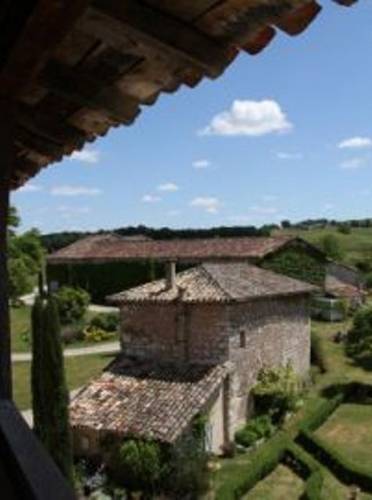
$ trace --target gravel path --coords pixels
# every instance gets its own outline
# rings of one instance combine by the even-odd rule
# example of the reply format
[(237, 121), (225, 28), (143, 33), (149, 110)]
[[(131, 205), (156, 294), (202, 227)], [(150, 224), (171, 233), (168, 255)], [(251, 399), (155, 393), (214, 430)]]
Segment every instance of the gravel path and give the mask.
[[(64, 350), (64, 356), (66, 357), (83, 356), (93, 354), (106, 354), (115, 353), (120, 350), (120, 345), (119, 341), (118, 341), (78, 348), (68, 348)], [(31, 352), (26, 352), (24, 353), (12, 353), (12, 362), (18, 362), (31, 361), (32, 357)]]

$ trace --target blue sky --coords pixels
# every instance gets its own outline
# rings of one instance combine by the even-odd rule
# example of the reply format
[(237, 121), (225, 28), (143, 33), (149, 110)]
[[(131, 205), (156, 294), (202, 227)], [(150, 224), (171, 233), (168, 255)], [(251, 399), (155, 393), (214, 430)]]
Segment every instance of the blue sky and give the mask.
[(288, 218), (294, 220), (323, 217), (342, 219), (372, 217), (372, 1), (362, 0), (351, 9), (340, 8), (328, 0), (323, 0), (324, 10), (305, 33), (293, 38), (279, 32), (272, 44), (258, 56), (241, 55), (217, 81), (204, 80), (196, 89), (182, 88), (174, 95), (163, 95), (153, 107), (145, 107), (134, 125), (113, 130), (104, 138), (98, 140), (82, 153), (48, 168), (13, 195), (12, 201), (19, 209), (23, 222), (23, 229), (36, 226), (44, 232), (67, 230), (91, 230), (141, 224), (159, 227), (206, 227), (218, 225), (251, 224), (260, 225)]

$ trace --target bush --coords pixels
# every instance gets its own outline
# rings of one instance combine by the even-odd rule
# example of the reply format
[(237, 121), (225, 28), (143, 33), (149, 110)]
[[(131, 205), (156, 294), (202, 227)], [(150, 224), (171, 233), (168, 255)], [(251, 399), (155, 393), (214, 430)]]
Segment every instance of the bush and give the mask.
[(364, 307), (355, 313), (352, 327), (347, 337), (346, 348), (348, 354), (353, 355), (359, 355), (372, 350), (372, 306)]
[(340, 224), (337, 228), (338, 232), (345, 235), (349, 235), (351, 232), (351, 227), (347, 224)]
[(239, 444), (245, 447), (250, 447), (257, 441), (264, 438), (268, 438), (272, 436), (275, 431), (275, 428), (271, 421), (271, 417), (264, 415), (252, 419), (246, 424), (244, 428), (236, 432), (235, 437), (235, 441)]
[(311, 363), (319, 367), (322, 373), (327, 373), (330, 369), (328, 361), (325, 350), (324, 340), (319, 334), (312, 330), (311, 335)]
[(89, 325), (90, 327), (94, 327), (109, 332), (114, 332), (118, 331), (119, 327), (119, 315), (116, 313), (105, 313), (103, 314), (99, 314), (95, 316), (90, 320)]
[(321, 494), (323, 483), (323, 477), (319, 465), (298, 446), (292, 442), (286, 450), (285, 461), (288, 466), (305, 481), (305, 487), (304, 492), (301, 498), (304, 500), (321, 500)]
[(82, 320), (87, 310), (90, 300), (90, 296), (85, 290), (78, 288), (62, 287), (55, 294), (56, 298), (61, 321), (62, 325), (71, 324)]
[(366, 273), (365, 280), (365, 285), (368, 290), (371, 290), (372, 288), (372, 273), (370, 270), (367, 275)]
[(123, 443), (116, 452), (111, 464), (115, 478), (119, 482), (125, 487), (132, 491), (148, 491), (152, 492), (157, 489), (164, 470), (162, 451), (159, 444), (149, 441), (129, 439)]
[(68, 344), (75, 342), (84, 340), (84, 337), (83, 328), (81, 324), (70, 324), (64, 326), (61, 332), (61, 336), (63, 343)]
[(298, 377), (289, 363), (286, 367), (282, 367), (275, 369), (262, 369), (258, 376), (258, 382), (252, 391), (254, 396), (255, 406), (258, 414), (267, 414), (271, 415), (273, 422), (278, 423), (282, 422), (287, 413), (297, 410), (300, 402), (300, 383)]
[(116, 332), (109, 331), (99, 328), (91, 326), (85, 329), (84, 330), (83, 337), (85, 341), (90, 342), (97, 343), (115, 338), (116, 334)]
[(300, 426), (302, 430), (313, 431), (320, 427), (344, 400), (344, 396), (343, 392), (340, 392), (331, 399), (323, 401), (313, 409), (313, 411), (303, 419)]

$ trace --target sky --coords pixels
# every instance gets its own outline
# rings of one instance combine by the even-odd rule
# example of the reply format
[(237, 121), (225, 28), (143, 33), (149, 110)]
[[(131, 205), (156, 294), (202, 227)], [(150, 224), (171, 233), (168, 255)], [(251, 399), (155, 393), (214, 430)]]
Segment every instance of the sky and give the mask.
[(12, 195), (12, 202), (19, 210), (22, 220), (22, 229), (37, 227), (44, 233), (68, 230), (90, 231), (142, 224), (155, 227), (208, 227), (220, 225), (257, 225), (323, 217), (341, 219), (372, 217), (372, 1), (363, 0), (348, 10), (324, 0), (322, 13), (303, 34), (293, 38), (280, 31), (266, 50), (253, 57), (243, 52), (218, 80), (205, 80), (194, 89), (183, 87), (174, 94), (161, 96), (154, 106), (145, 108), (133, 126), (115, 129), (80, 152), (45, 170)]

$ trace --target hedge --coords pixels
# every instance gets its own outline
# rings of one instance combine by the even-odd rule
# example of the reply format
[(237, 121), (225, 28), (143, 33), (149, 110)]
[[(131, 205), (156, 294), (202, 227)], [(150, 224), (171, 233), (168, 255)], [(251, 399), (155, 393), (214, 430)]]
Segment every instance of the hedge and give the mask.
[(311, 333), (311, 360), (312, 364), (314, 364), (319, 367), (320, 371), (323, 373), (330, 371), (330, 368), (328, 360), (325, 349), (324, 340), (319, 334), (312, 330)]
[(326, 400), (322, 402), (311, 412), (302, 421), (300, 425), (300, 430), (313, 431), (320, 427), (336, 409), (344, 400), (345, 397), (343, 392), (338, 392), (332, 399)]
[(321, 500), (321, 495), (324, 477), (319, 466), (312, 457), (307, 455), (300, 447), (293, 443), (291, 443), (286, 451), (286, 462), (289, 467), (305, 481), (305, 488), (302, 496), (302, 500)]
[(268, 474), (272, 472), (284, 456), (287, 447), (289, 443), (289, 436), (285, 433), (279, 432), (259, 448), (256, 452), (252, 453), (251, 459), (244, 464), (234, 464), (234, 466), (229, 472), (229, 477), (218, 489), (216, 493), (216, 500), (235, 500), (239, 499), (257, 484), (256, 483), (265, 478)]
[(364, 490), (368, 492), (372, 492), (372, 472), (367, 471), (340, 454), (340, 453), (322, 440), (303, 428), (300, 432), (297, 440), (305, 450), (312, 454), (316, 459), (332, 471), (334, 475), (340, 479), (344, 483), (351, 485), (356, 484)]

